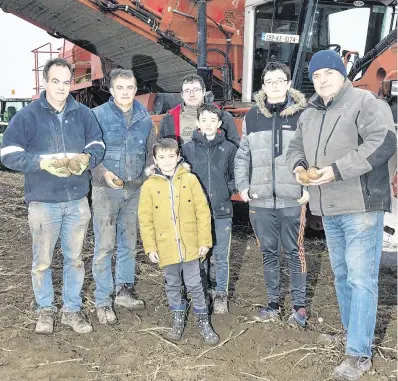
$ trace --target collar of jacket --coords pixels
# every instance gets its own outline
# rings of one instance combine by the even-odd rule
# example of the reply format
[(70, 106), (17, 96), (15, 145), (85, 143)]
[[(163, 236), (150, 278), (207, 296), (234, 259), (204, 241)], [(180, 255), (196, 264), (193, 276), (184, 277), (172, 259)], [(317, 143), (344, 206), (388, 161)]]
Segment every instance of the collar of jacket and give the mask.
[[(285, 108), (278, 114), (282, 117), (290, 116), (298, 112), (298, 111), (306, 108), (307, 104), (304, 94), (297, 90), (290, 88), (287, 92), (287, 100)], [(267, 97), (264, 91), (262, 89), (256, 94), (255, 99), (256, 103), (259, 110), (266, 118), (272, 118), (272, 114), (266, 106)]]
[[(54, 113), (58, 113), (57, 112), (54, 108), (48, 101), (46, 98), (46, 92), (44, 89), (40, 95), (39, 99), (41, 107), (49, 109), (49, 110)], [(78, 102), (73, 98), (71, 94), (69, 94), (67, 98), (66, 103), (64, 110), (65, 113), (73, 109), (77, 109), (79, 106)]]
[[(133, 124), (143, 117), (147, 114), (147, 111), (144, 106), (134, 99), (132, 107), (133, 111), (132, 123), (130, 124)], [(123, 111), (115, 104), (113, 95), (108, 99), (108, 103), (112, 111), (116, 114), (121, 118), (124, 119)]]
[(206, 136), (202, 133), (200, 129), (197, 129), (193, 132), (192, 139), (196, 142), (207, 147), (207, 146), (211, 146), (210, 147), (215, 145), (220, 144), (224, 141), (225, 141), (225, 135), (224, 131), (219, 128), (213, 140), (209, 141)]
[(353, 88), (352, 82), (348, 79), (346, 79), (339, 93), (333, 98), (329, 101), (328, 105), (325, 105), (322, 98), (316, 93), (311, 97), (308, 103), (310, 106), (314, 107), (319, 110), (324, 110), (332, 105), (338, 104), (340, 99), (341, 99), (346, 92)]
[[(145, 169), (145, 173), (147, 177), (154, 176), (158, 176), (167, 179), (165, 175), (163, 175), (159, 168), (154, 164), (152, 164)], [(176, 169), (174, 173), (173, 177), (181, 172), (181, 171), (186, 172), (191, 172), (191, 168), (189, 164), (184, 162), (185, 161), (181, 160)]]

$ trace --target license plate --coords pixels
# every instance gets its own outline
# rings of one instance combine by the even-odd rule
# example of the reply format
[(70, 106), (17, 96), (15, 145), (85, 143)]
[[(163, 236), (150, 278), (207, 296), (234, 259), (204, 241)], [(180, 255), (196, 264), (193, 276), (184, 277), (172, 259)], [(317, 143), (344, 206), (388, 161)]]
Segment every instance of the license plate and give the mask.
[(264, 41), (282, 43), (298, 44), (300, 39), (299, 35), (284, 34), (270, 33), (264, 33), (263, 31), (262, 36), (262, 40)]

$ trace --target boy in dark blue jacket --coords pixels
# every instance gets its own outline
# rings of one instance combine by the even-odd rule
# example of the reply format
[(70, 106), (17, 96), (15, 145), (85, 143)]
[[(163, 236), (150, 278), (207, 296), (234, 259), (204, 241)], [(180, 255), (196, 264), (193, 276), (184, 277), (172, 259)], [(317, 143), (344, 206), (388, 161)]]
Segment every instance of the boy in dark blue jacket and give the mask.
[(196, 174), (201, 182), (207, 194), (212, 213), (213, 223), (214, 245), (209, 259), (210, 279), (216, 283), (213, 309), (213, 313), (228, 313), (227, 300), (229, 276), (229, 259), (233, 210), (230, 198), (235, 191), (234, 172), (234, 159), (237, 149), (234, 144), (226, 140), (224, 131), (220, 129), (221, 123), (221, 112), (216, 106), (205, 104), (198, 109), (198, 129), (193, 132), (193, 140), (182, 145), (182, 155), (192, 167), (192, 172)]

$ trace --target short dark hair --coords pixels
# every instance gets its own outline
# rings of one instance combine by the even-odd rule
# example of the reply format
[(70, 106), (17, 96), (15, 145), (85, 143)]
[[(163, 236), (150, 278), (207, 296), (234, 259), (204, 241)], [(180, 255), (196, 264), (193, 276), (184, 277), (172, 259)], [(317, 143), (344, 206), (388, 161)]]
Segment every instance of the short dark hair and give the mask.
[(137, 82), (133, 72), (132, 70), (118, 68), (112, 70), (109, 76), (110, 80), (110, 88), (112, 88), (115, 80), (118, 78), (133, 79), (134, 79), (135, 85), (136, 86), (137, 86)]
[(218, 120), (221, 120), (221, 110), (216, 106), (212, 104), (204, 104), (198, 108), (197, 114), (198, 120), (200, 116), (200, 115), (206, 111), (210, 113), (218, 115), (217, 116)]
[(163, 138), (159, 140), (153, 145), (153, 157), (156, 158), (157, 152), (160, 150), (174, 150), (178, 156), (180, 150), (177, 141), (171, 138)]
[(190, 83), (199, 82), (200, 85), (202, 90), (205, 90), (205, 84), (203, 80), (199, 75), (195, 74), (187, 74), (183, 79), (181, 85), (181, 92), (184, 84)]
[(288, 66), (280, 62), (276, 61), (271, 61), (273, 62), (269, 62), (264, 69), (261, 76), (261, 83), (263, 84), (266, 73), (272, 71), (281, 70), (286, 76), (288, 81), (292, 80), (291, 79), (291, 74), (290, 70)]
[(71, 73), (71, 78), (73, 74), (73, 69), (71, 64), (69, 62), (62, 58), (56, 58), (54, 59), (48, 60), (45, 65), (43, 71), (43, 77), (45, 81), (48, 81), (48, 75), (51, 68), (53, 66), (67, 67)]

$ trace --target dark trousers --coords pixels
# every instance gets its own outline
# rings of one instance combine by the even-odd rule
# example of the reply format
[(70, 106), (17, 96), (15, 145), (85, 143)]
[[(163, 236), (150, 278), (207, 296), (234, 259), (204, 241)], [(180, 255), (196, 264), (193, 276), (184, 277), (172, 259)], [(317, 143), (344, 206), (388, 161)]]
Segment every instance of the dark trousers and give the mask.
[(250, 207), (250, 219), (256, 235), (263, 257), (264, 276), (266, 286), (268, 303), (278, 303), (280, 295), (280, 247), (282, 246), (286, 255), (289, 268), (292, 298), (295, 307), (304, 307), (306, 300), (306, 281), (307, 269), (304, 251), (305, 207), (304, 206), (277, 209), (259, 208)]
[(171, 310), (185, 310), (185, 305), (182, 299), (181, 289), (182, 285), (182, 277), (187, 290), (191, 295), (195, 313), (201, 313), (208, 312), (201, 280), (199, 261), (198, 259), (192, 261), (179, 263), (170, 265), (164, 267), (165, 283), (165, 289), (168, 300), (169, 306)]
[(215, 291), (219, 293), (228, 293), (229, 279), (229, 269), (231, 236), (232, 218), (225, 218), (221, 219), (217, 219), (213, 220), (213, 246), (205, 262), (202, 263), (203, 270), (202, 274), (205, 291), (210, 284), (210, 288), (215, 288)]

